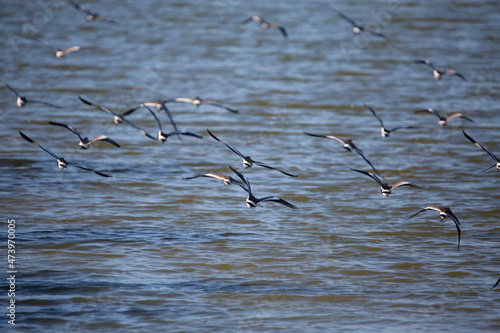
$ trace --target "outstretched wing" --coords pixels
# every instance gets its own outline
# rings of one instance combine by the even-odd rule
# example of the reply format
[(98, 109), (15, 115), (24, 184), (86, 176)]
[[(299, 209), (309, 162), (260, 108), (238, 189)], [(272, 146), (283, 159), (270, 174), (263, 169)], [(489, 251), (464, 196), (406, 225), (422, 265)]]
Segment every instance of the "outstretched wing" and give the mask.
[(55, 122), (49, 121), (49, 124), (57, 126), (64, 127), (71, 131), (73, 134), (77, 135), (80, 140), (84, 140), (83, 139), (79, 132), (71, 126), (70, 126), (66, 124)]
[(293, 209), (299, 209), (296, 206), (278, 197), (273, 196), (269, 196), (260, 199), (259, 198), (257, 203), (259, 203), (269, 201), (271, 201), (279, 203)]
[(237, 150), (224, 142), (216, 137), (216, 136), (207, 129), (207, 132), (216, 140), (222, 143), (236, 154), (242, 158), (244, 158), (246, 157)]
[(296, 175), (294, 175), (286, 172), (277, 168), (271, 166), (262, 162), (260, 162), (252, 160), (253, 163), (262, 167), (274, 170), (276, 170), (282, 173), (291, 177), (299, 177)]
[(393, 185), (392, 185), (391, 189), (394, 189), (398, 187), (405, 186), (409, 186), (417, 188), (422, 189), (422, 187), (418, 185), (405, 181), (402, 181), (398, 182)]
[(77, 97), (84, 103), (104, 112), (117, 116), (117, 114), (110, 110), (99, 105), (93, 103), (84, 99), (80, 96)]
[(382, 120), (376, 113), (373, 109), (366, 104), (364, 104), (372, 113), (378, 120), (382, 128), (386, 128), (385, 127)]
[(500, 160), (490, 151), (486, 148), (471, 137), (464, 131), (462, 131), (466, 138), (470, 141), (475, 145), (481, 148), (491, 156), (495, 161), (500, 162)]
[(37, 146), (48, 153), (49, 154), (56, 159), (58, 159), (59, 161), (59, 157), (49, 150), (40, 145), (30, 138), (20, 131), (18, 131), (23, 138), (27, 141)]
[(244, 175), (243, 175), (235, 169), (233, 167), (229, 166), (229, 167), (244, 183), (246, 187), (246, 190), (245, 187), (241, 187), (244, 188), (250, 195), (251, 193), (251, 189), (250, 184)]
[(178, 130), (179, 131), (174, 131), (163, 135), (168, 138), (169, 136), (176, 135), (181, 135), (192, 136), (201, 139), (202, 137), (202, 136), (195, 133), (190, 132), (186, 131)]
[(332, 135), (323, 135), (315, 134), (304, 132), (303, 132), (304, 134), (315, 137), (322, 137), (330, 139), (335, 140), (343, 144), (347, 143), (343, 140), (342, 139)]
[(457, 112), (459, 113), (454, 113), (448, 116), (446, 119), (447, 122), (453, 119), (458, 118), (462, 118), (471, 122), (475, 122), (472, 119), (466, 116), (461, 113)]
[(380, 173), (378, 171), (370, 161), (369, 161), (361, 150), (355, 146), (351, 145), (352, 148), (370, 165), (375, 172), (376, 173), (380, 175)]
[(16, 94), (16, 96), (20, 97), (19, 93), (11, 86), (7, 84), (4, 80), (0, 80), (5, 86), (15, 94)]
[(99, 135), (101, 136), (98, 136), (89, 141), (89, 144), (92, 144), (93, 142), (100, 141), (105, 141), (110, 143), (117, 147), (120, 147), (120, 145), (116, 142), (110, 138), (104, 135)]
[(354, 169), (350, 169), (352, 170), (366, 175), (370, 177), (376, 181), (380, 186), (383, 186), (383, 184), (379, 178), (375, 175), (371, 173), (361, 170)]
[(348, 22), (354, 27), (359, 27), (359, 25), (352, 19), (343, 13), (335, 9), (333, 10), (341, 17)]
[(208, 104), (223, 108), (227, 110), (228, 111), (235, 113), (239, 113), (239, 111), (225, 106), (217, 102), (210, 100), (203, 99), (201, 103), (206, 104)]
[(81, 165), (70, 163), (68, 161), (68, 164), (84, 170), (90, 171), (99, 175), (103, 177), (111, 177), (111, 176), (94, 170), (88, 167)]

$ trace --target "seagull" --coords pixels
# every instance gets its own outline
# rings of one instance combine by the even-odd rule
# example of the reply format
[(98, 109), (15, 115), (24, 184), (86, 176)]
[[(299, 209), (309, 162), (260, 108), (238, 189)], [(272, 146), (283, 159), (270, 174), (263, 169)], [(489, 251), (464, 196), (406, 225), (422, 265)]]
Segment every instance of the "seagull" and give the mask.
[(409, 129), (416, 128), (413, 126), (402, 126), (396, 127), (392, 129), (387, 129), (384, 125), (381, 118), (380, 118), (372, 108), (365, 104), (365, 105), (379, 121), (379, 122), (381, 126), (381, 136), (383, 137), (387, 137), (391, 134), (389, 133), (396, 131), (400, 129)]
[(241, 24), (245, 24), (251, 21), (254, 21), (258, 23), (262, 29), (276, 28), (279, 29), (282, 34), (286, 39), (288, 36), (286, 29), (280, 24), (276, 23), (270, 23), (266, 21), (261, 17), (256, 15), (253, 16), (248, 18), (242, 21)]
[(482, 145), (476, 141), (471, 137), (464, 131), (462, 131), (465, 137), (470, 141), (477, 146), (481, 148), (493, 158), (496, 162), (497, 163), (493, 165), (484, 170), (480, 171), (482, 172), (486, 171), (496, 166), (496, 167), (500, 172), (500, 159)]
[(21, 108), (25, 106), (28, 102), (31, 103), (40, 103), (49, 106), (57, 108), (63, 108), (60, 106), (56, 105), (46, 102), (35, 100), (29, 99), (29, 100), (25, 97), (24, 96), (20, 96), (18, 92), (12, 87), (2, 80), (0, 80), (3, 84), (17, 96), (17, 106)]
[(489, 289), (492, 290), (500, 283), (500, 277), (495, 284)]
[(235, 172), (241, 179), (245, 184), (248, 195), (246, 199), (246, 203), (249, 208), (255, 208), (262, 202), (269, 201), (273, 201), (294, 209), (298, 209), (299, 208), (290, 203), (278, 197), (274, 196), (269, 196), (262, 198), (259, 199), (255, 197), (252, 193), (251, 189), (250, 184), (246, 178), (246, 177), (236, 170), (230, 166), (229, 166), (233, 172)]
[(169, 133), (165, 133), (162, 131), (162, 127), (160, 122), (158, 118), (154, 112), (148, 107), (146, 107), (154, 117), (159, 127), (159, 130), (157, 135), (157, 139), (162, 143), (163, 143), (167, 140), (169, 136), (174, 135), (183, 135), (196, 137), (201, 139), (203, 137), (199, 135), (191, 132), (175, 130), (174, 131)]
[(382, 37), (387, 39), (391, 39), (390, 38), (383, 34), (373, 30), (367, 28), (358, 24), (352, 19), (343, 13), (339, 11), (334, 9), (335, 12), (341, 17), (348, 22), (353, 26), (353, 31), (355, 34), (359, 34), (361, 32), (365, 32), (375, 36)]
[(102, 16), (96, 12), (91, 11), (85, 7), (73, 1), (68, 1), (73, 7), (87, 15), (86, 16), (86, 20), (89, 21), (98, 21), (116, 24), (118, 24), (118, 22), (112, 19)]
[(461, 233), (460, 224), (460, 223), (458, 219), (454, 214), (449, 207), (431, 206), (427, 206), (411, 216), (407, 219), (405, 220), (407, 221), (420, 213), (424, 211), (430, 210), (434, 210), (439, 212), (440, 218), (442, 222), (445, 218), (450, 217), (454, 222), (456, 226), (458, 234), (458, 249), (459, 251)]
[(245, 190), (247, 191), (245, 184), (229, 176), (212, 173), (204, 173), (206, 174), (202, 174), (184, 178), (182, 179), (192, 179), (202, 177), (212, 178), (222, 180), (224, 185), (230, 185), (235, 184), (241, 187)]
[(433, 75), (436, 81), (440, 79), (442, 75), (455, 75), (461, 78), (462, 80), (467, 81), (467, 79), (461, 74), (452, 69), (448, 69), (444, 71), (437, 69), (433, 63), (426, 59), (422, 59), (424, 60), (415, 60), (415, 63), (422, 63), (432, 68), (433, 71)]
[(350, 152), (354, 151), (353, 150), (359, 154), (372, 168), (378, 175), (379, 173), (373, 165), (365, 156), (361, 149), (360, 149), (355, 145), (353, 141), (349, 139), (345, 140), (332, 135), (321, 135), (304, 132), (304, 134), (311, 136), (318, 137), (322, 137), (330, 139), (335, 140), (343, 144), (343, 148)]
[(57, 126), (65, 127), (66, 128), (76, 135), (77, 135), (80, 141), (79, 144), (79, 148), (82, 149), (88, 149), (92, 143), (96, 142), (97, 141), (106, 141), (112, 144), (117, 147), (121, 146), (113, 140), (108, 137), (104, 135), (100, 135), (90, 140), (86, 137), (82, 137), (81, 135), (76, 129), (69, 125), (61, 123), (49, 121), (49, 124)]
[(190, 103), (196, 106), (197, 107), (202, 104), (206, 104), (213, 105), (218, 107), (223, 108), (233, 113), (239, 113), (239, 111), (225, 106), (219, 103), (212, 100), (202, 99), (198, 96), (194, 98), (189, 98), (181, 97), (165, 101), (163, 102), (165, 103), (169, 102), (186, 103)]
[(108, 109), (101, 106), (88, 101), (79, 96), (79, 99), (84, 103), (104, 112), (108, 113), (114, 116), (114, 123), (117, 124), (124, 122), (137, 129), (144, 135), (154, 140), (156, 140), (156, 138), (152, 136), (125, 118), (126, 115), (128, 115), (139, 108), (140, 107), (136, 107), (126, 111), (124, 113), (118, 114)]
[(374, 174), (360, 170), (354, 169), (350, 169), (352, 170), (366, 175), (370, 177), (378, 183), (381, 187), (381, 191), (382, 195), (387, 196), (389, 196), (395, 188), (402, 186), (410, 186), (421, 189), (423, 188), (415, 184), (405, 181), (401, 181), (394, 184), (392, 186), (386, 183), (384, 183)]
[(167, 107), (166, 105), (166, 101), (162, 100), (158, 100), (160, 101), (149, 102), (145, 102), (140, 104), (139, 107), (154, 107), (159, 111), (164, 110), (167, 114), (167, 115), (175, 130), (177, 131), (178, 129), (171, 113)]
[(415, 113), (422, 113), (426, 112), (427, 113), (431, 113), (435, 115), (439, 118), (439, 122), (438, 122), (441, 127), (445, 127), (450, 120), (457, 118), (461, 118), (467, 120), (471, 122), (475, 122), (472, 119), (459, 112), (453, 113), (446, 117), (445, 117), (441, 115), (435, 110), (431, 108), (426, 108), (428, 109), (424, 109), (416, 110)]
[(293, 177), (297, 177), (297, 176), (283, 171), (279, 169), (275, 168), (264, 163), (253, 160), (250, 156), (246, 156), (241, 153), (237, 150), (219, 139), (207, 129), (208, 133), (216, 140), (222, 143), (236, 154), (242, 158), (243, 158), (243, 164), (244, 168), (249, 168), (254, 164), (270, 169), (273, 169), (278, 171), (286, 175)]
[(105, 174), (94, 170), (85, 166), (72, 163), (69, 162), (64, 159), (59, 157), (49, 150), (40, 145), (20, 131), (19, 130), (20, 135), (27, 141), (37, 146), (49, 154), (57, 160), (57, 164), (62, 173), (63, 169), (68, 167), (68, 165), (71, 165), (78, 168), (96, 173), (97, 174), (104, 177), (112, 177), (110, 176)]

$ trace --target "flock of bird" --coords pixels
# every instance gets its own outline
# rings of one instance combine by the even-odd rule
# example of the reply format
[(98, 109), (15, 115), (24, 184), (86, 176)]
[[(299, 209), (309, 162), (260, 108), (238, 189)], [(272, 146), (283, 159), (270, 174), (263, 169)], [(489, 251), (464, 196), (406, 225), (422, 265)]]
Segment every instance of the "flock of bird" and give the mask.
[[(180, 130), (174, 120), (174, 116), (168, 107), (169, 103), (187, 103), (198, 107), (205, 104), (224, 109), (229, 112), (236, 114), (240, 111), (224, 105), (216, 101), (205, 99), (199, 97), (191, 98), (182, 97), (139, 103), (134, 107), (122, 112), (116, 112), (78, 96), (79, 100), (86, 105), (94, 108), (107, 114), (112, 117), (115, 124), (124, 123), (132, 127), (148, 138), (163, 143), (170, 137), (174, 136), (179, 137), (183, 136), (201, 139), (201, 135), (188, 131)], [(370, 178), (378, 184), (382, 195), (388, 196), (396, 189), (403, 186), (424, 189), (420, 185), (407, 181), (399, 181), (391, 185), (387, 183), (361, 149), (355, 145), (351, 139), (343, 139), (336, 136), (303, 132), (308, 136), (332, 139), (342, 144), (344, 149), (350, 152), (354, 151), (361, 156), (374, 172), (369, 172), (357, 169), (351, 170)], [(254, 208), (264, 202), (272, 201), (293, 209), (298, 209), (295, 205), (277, 196), (268, 196), (261, 198), (257, 198), (252, 191), (250, 183), (246, 176), (230, 165), (230, 169), (238, 179), (225, 175), (209, 172), (188, 177), (183, 179), (194, 179), (202, 177), (221, 180), (225, 186), (235, 184), (243, 189), (247, 196), (245, 202), (248, 207)], [(91, 139), (83, 135), (70, 125), (55, 121), (49, 121), (50, 125), (65, 128), (78, 138), (78, 148), (87, 149), (96, 142), (104, 141), (120, 149), (120, 144), (105, 135), (99, 135)], [(247, 169), (254, 165), (279, 172), (284, 175), (291, 177), (297, 176), (263, 162), (256, 161), (222, 140), (207, 128), (207, 133), (216, 141), (222, 144), (242, 159), (243, 168)], [(19, 130), (20, 137), (41, 149), (56, 159), (58, 168), (62, 171), (69, 166), (92, 172), (103, 177), (112, 177), (107, 174), (82, 165), (70, 162), (59, 156), (37, 142)], [(151, 134), (131, 121), (126, 117), (140, 109), (145, 109), (154, 119), (158, 127), (156, 136)], [(449, 207), (430, 205), (418, 211), (406, 220), (411, 219), (425, 211), (435, 211), (439, 213), (440, 219), (450, 218), (456, 226), (458, 237), (457, 249), (460, 250), (461, 229), (459, 220)], [(442, 127), (446, 126), (451, 120), (459, 118), (470, 122), (474, 121), (462, 113), (458, 112), (443, 116), (431, 108), (414, 111), (417, 113), (432, 114), (439, 119), (438, 124)], [(120, 24), (116, 21), (101, 15), (73, 1), (68, 1), (69, 5), (86, 15), (86, 20), (115, 24)], [(390, 41), (387, 36), (377, 31), (369, 29), (359, 24), (345, 14), (333, 9), (341, 18), (352, 25), (354, 34), (364, 33)], [(285, 39), (289, 37), (286, 27), (278, 23), (271, 23), (259, 16), (254, 15), (240, 22), (244, 24), (252, 21), (258, 23), (262, 29), (277, 29)], [(437, 80), (441, 79), (443, 75), (453, 75), (467, 82), (467, 77), (452, 69), (440, 70), (433, 63), (426, 59), (419, 59), (414, 62), (431, 67), (433, 76)], [(40, 103), (52, 108), (62, 108), (60, 106), (47, 102), (21, 96), (16, 89), (1, 79), (2, 84), (17, 97), (17, 106), (21, 108), (31, 103)], [(387, 128), (382, 119), (373, 108), (365, 104), (365, 106), (377, 120), (381, 127), (381, 137), (389, 137), (393, 132), (405, 129), (412, 129), (416, 126), (399, 126), (392, 128)], [(484, 151), (494, 160), (495, 164), (482, 171), (486, 171), (494, 167), (500, 170), (500, 161), (498, 157), (464, 131), (465, 138)], [(52, 44), (39, 39), (44, 45), (52, 48), (55, 52), (56, 57), (60, 58), (82, 49), (79, 45), (63, 49), (55, 48)], [(167, 115), (173, 130), (164, 132), (164, 126), (157, 115), (162, 111)], [(496, 287), (500, 283), (499, 279), (491, 289)]]

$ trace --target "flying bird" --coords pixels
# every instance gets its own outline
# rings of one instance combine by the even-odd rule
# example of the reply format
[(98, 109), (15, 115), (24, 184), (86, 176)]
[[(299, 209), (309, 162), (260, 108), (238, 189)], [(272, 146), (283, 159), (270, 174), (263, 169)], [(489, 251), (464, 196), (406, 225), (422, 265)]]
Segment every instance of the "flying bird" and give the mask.
[(66, 128), (78, 137), (80, 141), (78, 145), (80, 149), (88, 149), (92, 143), (99, 141), (104, 141), (108, 142), (117, 147), (121, 146), (113, 140), (108, 137), (104, 135), (100, 135), (90, 140), (88, 137), (84, 137), (73, 127), (69, 125), (61, 123), (50, 121), (49, 120), (49, 124)]
[(279, 29), (284, 38), (288, 37), (287, 31), (286, 31), (285, 27), (278, 23), (270, 23), (266, 21), (261, 17), (256, 15), (253, 16), (248, 18), (242, 21), (241, 24), (245, 24), (251, 21), (254, 21), (258, 23), (262, 29), (276, 28)]
[(458, 249), (459, 251), (460, 243), (461, 231), (460, 226), (460, 222), (456, 216), (454, 214), (449, 207), (431, 206), (427, 206), (411, 216), (405, 221), (407, 221), (422, 212), (429, 210), (433, 210), (439, 212), (439, 215), (442, 222), (445, 218), (450, 217), (454, 222), (455, 223), (458, 234)]
[(496, 167), (500, 172), (500, 159), (497, 157), (490, 151), (482, 145), (476, 141), (471, 137), (464, 131), (462, 131), (465, 137), (475, 145), (481, 148), (491, 157), (493, 157), (491, 158), (497, 162), (493, 165), (481, 171), (482, 172), (486, 171), (496, 166)]
[(389, 196), (395, 188), (402, 186), (409, 186), (417, 188), (422, 189), (420, 186), (406, 181), (401, 181), (394, 184), (392, 186), (388, 184), (383, 182), (374, 174), (365, 171), (354, 169), (350, 169), (352, 170), (366, 175), (370, 177), (378, 183), (381, 187), (380, 192), (385, 196)]
[(219, 103), (212, 100), (204, 99), (197, 97), (193, 98), (179, 97), (180, 98), (176, 98), (169, 100), (164, 101), (164, 103), (172, 102), (181, 103), (190, 103), (197, 107), (201, 105), (202, 104), (206, 104), (215, 106), (226, 109), (226, 110), (231, 112), (234, 113), (239, 113), (239, 111), (225, 106)]
[(160, 121), (154, 112), (148, 107), (146, 107), (154, 117), (159, 127), (159, 130), (157, 135), (157, 139), (162, 143), (166, 142), (169, 136), (176, 135), (181, 135), (192, 136), (197, 138), (201, 138), (203, 137), (199, 135), (191, 132), (175, 130), (172, 132), (167, 133), (163, 132), (161, 123)]
[(232, 151), (243, 159), (243, 164), (244, 168), (249, 168), (254, 164), (258, 165), (265, 168), (276, 170), (286, 175), (293, 177), (297, 177), (298, 176), (283, 171), (262, 162), (260, 162), (253, 160), (250, 156), (246, 156), (241, 153), (237, 150), (219, 139), (212, 133), (207, 129), (208, 133), (216, 140), (220, 142), (225, 145)]
[(350, 23), (353, 27), (353, 31), (356, 35), (362, 32), (365, 32), (374, 36), (382, 37), (383, 38), (390, 39), (390, 38), (383, 34), (374, 30), (369, 29), (364, 26), (360, 25), (357, 23), (352, 19), (343, 13), (339, 11), (334, 9), (335, 12), (346, 21)]
[(114, 112), (106, 108), (96, 104), (88, 101), (84, 99), (80, 96), (78, 96), (81, 101), (86, 104), (92, 106), (97, 109), (106, 113), (113, 115), (115, 125), (116, 124), (120, 124), (124, 122), (137, 129), (138, 130), (144, 135), (154, 140), (156, 140), (156, 138), (152, 136), (142, 129), (125, 118), (126, 115), (128, 115), (138, 109), (140, 107), (135, 107), (124, 112), (120, 114)]
[(68, 1), (72, 6), (81, 12), (85, 14), (86, 14), (86, 20), (90, 22), (91, 21), (98, 21), (116, 24), (118, 24), (118, 22), (112, 19), (105, 17), (101, 15), (96, 12), (93, 12), (85, 7), (73, 1)]
[(101, 176), (106, 177), (112, 177), (110, 176), (105, 174), (94, 170), (90, 168), (85, 166), (72, 163), (69, 162), (64, 159), (59, 157), (49, 150), (40, 145), (20, 131), (19, 130), (20, 135), (27, 141), (37, 146), (46, 152), (57, 160), (57, 164), (61, 172), (70, 165), (85, 170), (93, 172)]
[(248, 193), (248, 195), (246, 199), (246, 203), (249, 208), (255, 208), (262, 202), (271, 201), (279, 203), (293, 209), (299, 209), (296, 206), (278, 197), (274, 196), (268, 196), (260, 199), (255, 197), (252, 192), (250, 184), (246, 177), (236, 170), (230, 166), (229, 166), (233, 172), (237, 174), (244, 183), (246, 185), (246, 189)]
[(42, 39), (35, 39), (38, 41), (43, 44), (43, 45), (52, 49), (57, 59), (58, 58), (59, 59), (63, 57), (68, 54), (82, 50), (81, 49), (81, 47), (76, 45), (62, 49), (56, 47), (50, 43)]
[(359, 154), (372, 168), (378, 175), (379, 173), (373, 165), (366, 157), (362, 151), (362, 150), (357, 147), (352, 140), (348, 139), (342, 139), (332, 135), (321, 135), (304, 132), (304, 134), (311, 136), (318, 137), (322, 137), (330, 139), (335, 140), (343, 144), (343, 148), (347, 151), (352, 152), (353, 150)]
[(142, 103), (138, 106), (143, 107), (154, 107), (159, 111), (164, 110), (167, 114), (171, 123), (176, 131), (178, 130), (178, 129), (172, 115), (170, 111), (167, 107), (166, 105), (166, 101), (162, 100), (157, 100), (159, 101), (147, 102)]
[(430, 113), (435, 115), (439, 119), (438, 123), (441, 127), (445, 127), (448, 123), (450, 121), (456, 118), (461, 118), (466, 120), (470, 122), (474, 122), (472, 119), (459, 112), (453, 113), (445, 117), (441, 115), (435, 110), (431, 108), (426, 108), (428, 109), (424, 109), (416, 110), (415, 113)]
[(201, 177), (212, 178), (220, 180), (222, 180), (224, 185), (230, 185), (235, 184), (243, 188), (243, 189), (247, 191), (245, 184), (231, 177), (226, 175), (222, 175), (214, 173), (204, 173), (206, 174), (201, 174), (189, 177), (183, 178), (184, 179), (193, 179)]
[(3, 84), (17, 96), (17, 106), (21, 108), (22, 107), (23, 107), (28, 103), (38, 103), (46, 105), (52, 107), (57, 108), (61, 108), (63, 107), (54, 104), (37, 100), (27, 99), (26, 97), (19, 95), (19, 94), (14, 88), (7, 84), (4, 80), (0, 80)]
[(381, 126), (381, 136), (383, 137), (387, 137), (391, 134), (389, 133), (396, 131), (400, 129), (409, 129), (416, 128), (413, 126), (401, 126), (390, 129), (387, 129), (384, 125), (382, 120), (376, 113), (372, 108), (365, 104), (365, 105), (372, 113), (378, 120)]
[(432, 72), (435, 79), (435, 80), (439, 80), (443, 75), (455, 75), (461, 78), (462, 80), (467, 81), (466, 77), (464, 76), (460, 73), (452, 69), (448, 69), (444, 71), (437, 69), (435, 65), (430, 61), (426, 59), (422, 59), (424, 60), (415, 60), (415, 63), (421, 63), (426, 65), (432, 68)]

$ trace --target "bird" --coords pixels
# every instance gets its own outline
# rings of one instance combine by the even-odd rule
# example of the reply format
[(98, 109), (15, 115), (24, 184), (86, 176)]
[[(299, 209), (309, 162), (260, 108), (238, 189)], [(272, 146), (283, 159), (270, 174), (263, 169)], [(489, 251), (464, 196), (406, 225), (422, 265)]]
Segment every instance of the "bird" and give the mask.
[(86, 16), (86, 20), (90, 22), (91, 21), (98, 21), (110, 23), (114, 24), (118, 24), (118, 22), (112, 19), (105, 17), (101, 15), (96, 12), (93, 12), (85, 7), (73, 1), (68, 1), (73, 7), (87, 15)]
[(202, 104), (206, 104), (213, 105), (218, 107), (223, 108), (230, 112), (235, 113), (239, 113), (239, 111), (225, 106), (219, 103), (212, 100), (204, 99), (201, 98), (197, 96), (198, 97), (192, 98), (180, 97), (164, 101), (164, 103), (172, 102), (183, 103), (190, 103), (197, 107), (201, 105)]
[(241, 182), (229, 176), (213, 173), (204, 173), (206, 174), (201, 174), (189, 177), (183, 178), (184, 179), (192, 179), (202, 177), (212, 178), (222, 180), (224, 185), (230, 185), (235, 184), (241, 187), (246, 190), (247, 190), (246, 185)]
[(384, 125), (382, 120), (371, 107), (365, 104), (365, 105), (372, 113), (378, 120), (381, 126), (381, 135), (382, 137), (386, 137), (390, 136), (390, 133), (396, 131), (400, 129), (409, 129), (416, 128), (413, 126), (401, 126), (390, 129), (387, 129)]
[(246, 156), (241, 153), (237, 150), (219, 139), (212, 133), (207, 129), (207, 132), (216, 140), (220, 142), (225, 145), (236, 154), (242, 158), (243, 158), (243, 162), (242, 162), (245, 169), (250, 167), (254, 164), (258, 165), (265, 168), (276, 170), (282, 173), (291, 177), (297, 177), (297, 176), (286, 172), (271, 166), (262, 162), (260, 162), (253, 160), (250, 156)]
[(500, 282), (500, 277), (496, 282), (490, 289), (491, 290), (493, 290)]
[(71, 131), (73, 134), (77, 135), (80, 141), (78, 145), (80, 149), (88, 149), (92, 143), (96, 142), (97, 141), (104, 141), (108, 142), (117, 147), (121, 146), (113, 140), (108, 137), (104, 135), (100, 135), (90, 140), (88, 137), (82, 137), (81, 135), (76, 129), (69, 125), (61, 123), (50, 121), (48, 123), (52, 125), (64, 127)]
[(422, 189), (422, 187), (418, 185), (405, 181), (401, 181), (394, 184), (392, 186), (388, 184), (383, 182), (374, 174), (365, 171), (354, 169), (350, 169), (352, 170), (366, 175), (370, 177), (378, 183), (381, 187), (380, 191), (381, 191), (382, 195), (387, 196), (389, 196), (395, 188), (402, 186), (409, 186), (417, 188)]
[(474, 122), (472, 119), (459, 112), (453, 113), (445, 117), (441, 115), (435, 110), (431, 108), (426, 108), (428, 109), (424, 109), (416, 110), (415, 113), (431, 113), (438, 117), (439, 120), (438, 123), (440, 127), (444, 127), (447, 126), (448, 122), (456, 118), (461, 118), (466, 120), (470, 122)]
[(94, 170), (90, 168), (85, 166), (72, 163), (69, 162), (64, 159), (59, 157), (49, 150), (40, 145), (20, 131), (18, 131), (23, 138), (27, 141), (37, 146), (49, 154), (57, 160), (57, 164), (61, 172), (70, 165), (85, 170), (93, 172), (101, 176), (106, 177), (111, 177), (111, 176)]
[(407, 219), (405, 220), (407, 221), (420, 213), (424, 211), (431, 210), (433, 210), (439, 212), (439, 215), (442, 222), (445, 218), (450, 217), (454, 222), (455, 223), (458, 234), (458, 251), (460, 248), (460, 241), (461, 235), (460, 222), (459, 220), (454, 214), (449, 207), (444, 207), (431, 205), (424, 208), (419, 211), (411, 216)]
[(140, 107), (135, 107), (124, 112), (120, 114), (118, 114), (106, 108), (88, 101), (84, 99), (80, 96), (78, 96), (81, 101), (86, 104), (92, 106), (97, 109), (107, 113), (113, 115), (115, 124), (120, 124), (124, 122), (137, 129), (144, 135), (150, 138), (151, 139), (156, 140), (156, 138), (152, 136), (148, 133), (131, 122), (127, 119), (126, 120), (125, 116), (128, 115), (138, 109)]
[(36, 39), (40, 42), (45, 46), (50, 48), (53, 49), (55, 56), (59, 59), (63, 57), (68, 54), (82, 50), (81, 49), (81, 47), (76, 45), (75, 46), (71, 46), (64, 49), (61, 49), (56, 47), (50, 43), (42, 39)]
[(383, 38), (390, 39), (389, 37), (381, 33), (371, 29), (369, 29), (364, 26), (360, 25), (357, 23), (352, 19), (343, 13), (335, 9), (333, 10), (341, 17), (348, 22), (353, 26), (353, 31), (356, 35), (362, 32), (365, 32), (374, 36), (382, 37)]
[(335, 140), (343, 144), (343, 148), (347, 151), (352, 152), (353, 150), (359, 154), (372, 168), (378, 175), (379, 173), (373, 165), (366, 157), (362, 151), (362, 150), (357, 147), (351, 139), (342, 139), (338, 137), (331, 135), (323, 135), (315, 134), (304, 132), (304, 134), (311, 136), (318, 137), (322, 137), (330, 139)]
[(420, 60), (415, 60), (415, 63), (422, 63), (432, 68), (433, 75), (435, 79), (436, 80), (440, 80), (442, 75), (455, 75), (462, 79), (462, 80), (467, 81), (466, 77), (460, 73), (452, 69), (448, 69), (444, 71), (437, 69), (435, 65), (430, 61), (426, 59), (418, 59)]
[(482, 172), (486, 171), (496, 166), (496, 167), (500, 172), (500, 159), (490, 151), (482, 145), (476, 141), (471, 137), (464, 131), (462, 131), (465, 137), (475, 145), (481, 148), (492, 157), (492, 159), (496, 161), (497, 162), (493, 165), (481, 171)]
[(52, 107), (57, 108), (61, 108), (63, 107), (54, 104), (37, 100), (28, 99), (24, 96), (20, 96), (18, 92), (12, 87), (5, 82), (4, 80), (0, 80), (3, 84), (17, 96), (17, 106), (21, 108), (22, 107), (23, 107), (28, 103), (38, 103), (46, 105)]
[(252, 192), (250, 184), (246, 177), (236, 170), (230, 166), (229, 166), (233, 172), (237, 174), (244, 183), (245, 184), (248, 195), (246, 199), (246, 203), (249, 208), (255, 208), (262, 202), (271, 201), (279, 203), (293, 209), (299, 209), (296, 206), (278, 197), (274, 196), (268, 196), (260, 199), (255, 197)]
[(176, 135), (183, 135), (196, 137), (201, 139), (203, 137), (199, 135), (191, 132), (185, 131), (174, 130), (173, 132), (167, 133), (163, 132), (162, 129), (161, 123), (155, 113), (148, 107), (146, 107), (154, 117), (159, 127), (159, 130), (157, 135), (157, 139), (162, 143), (166, 142), (169, 136)]
[(254, 21), (258, 23), (262, 29), (276, 28), (279, 29), (284, 38), (288, 38), (288, 34), (285, 28), (285, 27), (278, 23), (270, 23), (266, 21), (261, 17), (256, 15), (254, 15), (242, 21), (241, 24), (245, 24), (251, 21)]

